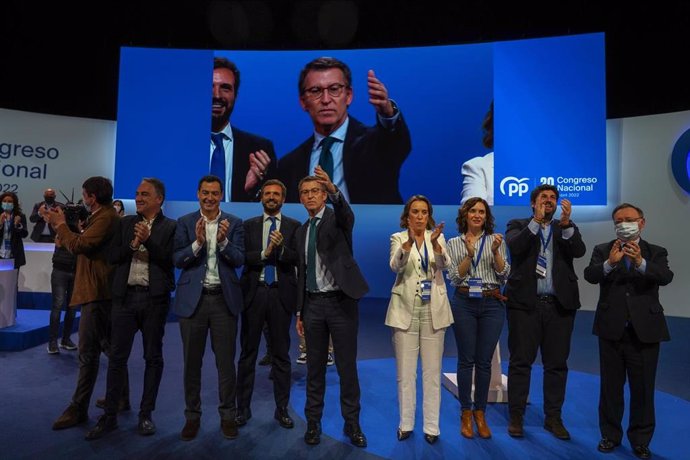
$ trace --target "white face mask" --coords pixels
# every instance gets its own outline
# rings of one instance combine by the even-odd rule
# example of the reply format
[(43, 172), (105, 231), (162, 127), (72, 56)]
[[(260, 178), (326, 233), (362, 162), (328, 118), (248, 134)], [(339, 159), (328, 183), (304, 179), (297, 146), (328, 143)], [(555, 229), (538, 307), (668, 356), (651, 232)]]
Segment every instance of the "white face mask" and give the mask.
[(639, 226), (638, 222), (621, 222), (615, 225), (615, 230), (617, 238), (623, 241), (630, 241), (635, 239), (639, 236), (640, 232)]

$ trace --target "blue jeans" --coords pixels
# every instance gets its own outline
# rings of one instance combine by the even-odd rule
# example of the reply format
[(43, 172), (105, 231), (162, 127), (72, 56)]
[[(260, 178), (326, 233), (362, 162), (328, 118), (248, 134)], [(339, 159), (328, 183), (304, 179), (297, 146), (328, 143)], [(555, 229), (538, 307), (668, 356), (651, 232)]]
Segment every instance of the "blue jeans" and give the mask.
[(474, 368), (475, 377), (474, 410), (485, 410), (487, 402), (491, 373), (491, 360), (505, 320), (505, 305), (494, 297), (470, 298), (468, 294), (456, 291), (451, 303), (454, 320), (453, 327), (458, 353), (457, 379), (459, 397), (462, 409), (472, 409), (472, 373)]

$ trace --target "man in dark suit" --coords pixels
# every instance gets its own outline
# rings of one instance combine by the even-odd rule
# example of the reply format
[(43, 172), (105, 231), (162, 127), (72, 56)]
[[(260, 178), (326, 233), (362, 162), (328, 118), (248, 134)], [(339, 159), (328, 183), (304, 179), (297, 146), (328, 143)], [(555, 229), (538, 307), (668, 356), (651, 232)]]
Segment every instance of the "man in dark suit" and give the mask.
[[(354, 215), (346, 200), (321, 167), (317, 165), (314, 176), (305, 177), (299, 184), (300, 199), (311, 218), (296, 231), (297, 250), (299, 261), (298, 269), (297, 326), (298, 333), (305, 336), (307, 348), (307, 380), (305, 414), (308, 426), (304, 438), (307, 445), (320, 443), (322, 413), (324, 405), (325, 379), (330, 333), (335, 351), (335, 363), (340, 379), (340, 391), (341, 411), (345, 421), (344, 432), (355, 446), (366, 447), (367, 442), (359, 424), (360, 406), (360, 390), (356, 363), (358, 322), (358, 299), (365, 295), (369, 288), (353, 256), (353, 239)], [(333, 210), (325, 205), (328, 198), (333, 205)]]
[(223, 188), (220, 179), (215, 176), (204, 176), (199, 182), (197, 194), (201, 212), (193, 212), (179, 218), (175, 235), (173, 262), (176, 267), (182, 270), (178, 280), (174, 304), (174, 312), (179, 318), (183, 346), (184, 366), (185, 417), (186, 421), (181, 433), (182, 440), (191, 440), (195, 438), (200, 427), (201, 407), (200, 393), (201, 385), (201, 367), (209, 330), (218, 372), (220, 404), (221, 430), (226, 439), (235, 439), (238, 434), (236, 422), (235, 389), (236, 377), (234, 365), (237, 319), (242, 308), (242, 294), (236, 269), (244, 264), (244, 233), (242, 220), (235, 216), (221, 211), (220, 204), (223, 198)]
[(50, 243), (54, 242), (56, 233), (52, 226), (48, 225), (47, 224), (43, 216), (49, 209), (57, 207), (64, 208), (64, 204), (60, 203), (56, 201), (56, 193), (53, 189), (49, 188), (44, 191), (44, 200), (35, 204), (29, 219), (29, 221), (35, 224), (30, 237), (34, 242)]
[(599, 337), (600, 375), (599, 425), (602, 438), (597, 446), (600, 452), (611, 452), (620, 444), (623, 435), (622, 420), (624, 409), (624, 387), (627, 375), (629, 379), (630, 395), (630, 411), (627, 435), (636, 457), (651, 458), (649, 447), (655, 427), (654, 395), (656, 370), (661, 342), (671, 340), (658, 294), (659, 287), (669, 284), (673, 278), (673, 272), (669, 269), (666, 249), (649, 243), (640, 238), (640, 233), (646, 224), (642, 209), (624, 202), (613, 210), (612, 216), (615, 226), (616, 240), (595, 246), (589, 266), (584, 271), (585, 280), (600, 286), (600, 293), (592, 332)]
[[(314, 134), (298, 147), (279, 160), (279, 176), (288, 188), (287, 202), (298, 202), (297, 185), (301, 178), (312, 172), (317, 164), (321, 165), (349, 203), (403, 203), (398, 184), (400, 168), (412, 149), (409, 130), (396, 104), (389, 98), (387, 89), (371, 69), (368, 74), (368, 97), (377, 114), (376, 126), (368, 127), (348, 115), (348, 108), (353, 98), (351, 71), (346, 64), (334, 58), (322, 57), (309, 62), (299, 74), (299, 100), (302, 107), (309, 115), (314, 127)], [(370, 188), (371, 183), (376, 183), (378, 187)]]
[(210, 174), (220, 177), (226, 194), (225, 201), (257, 201), (258, 192), (263, 181), (267, 178), (275, 176), (276, 160), (273, 143), (267, 139), (230, 126), (230, 119), (240, 85), (240, 73), (236, 65), (227, 58), (214, 58), (212, 108), (211, 115), (211, 136), (209, 166)]
[(506, 238), (510, 252), (512, 269), (506, 287), (509, 332), (508, 343), (510, 354), (508, 385), (510, 419), (508, 434), (514, 437), (524, 437), (523, 419), (530, 386), (531, 368), (540, 349), (544, 371), (543, 383), (545, 420), (544, 428), (558, 438), (566, 441), (571, 436), (563, 424), (561, 416), (565, 393), (568, 369), (567, 364), (576, 310), (580, 308), (579, 294), (577, 280), (573, 267), (573, 259), (585, 255), (586, 249), (579, 230), (571, 220), (571, 203), (566, 199), (562, 199), (560, 220), (553, 220), (559, 193), (554, 185), (539, 185), (532, 192), (530, 198), (533, 214), (532, 218), (511, 220), (507, 225)]
[(111, 350), (109, 358), (105, 404), (105, 413), (86, 436), (86, 440), (94, 440), (117, 428), (118, 403), (121, 399), (126, 380), (127, 363), (137, 330), (141, 331), (144, 351), (145, 367), (143, 392), (140, 406), (138, 432), (142, 435), (153, 435), (157, 429), (150, 415), (154, 409), (164, 366), (162, 348), (165, 325), (170, 303), (170, 293), (174, 288), (174, 272), (172, 260), (173, 245), (176, 222), (164, 216), (161, 210), (165, 197), (165, 185), (157, 178), (144, 178), (136, 190), (135, 202), (137, 214), (123, 217), (118, 223), (108, 254), (108, 262), (115, 268), (112, 286), (113, 290), (113, 302), (111, 314)]
[(274, 417), (283, 428), (293, 428), (294, 424), (287, 410), (290, 392), (291, 365), (289, 355), (291, 319), (295, 312), (297, 297), (297, 286), (295, 270), (297, 259), (294, 236), (300, 223), (280, 212), (285, 199), (286, 190), (283, 182), (273, 179), (265, 182), (261, 190), (261, 200), (264, 212), (261, 216), (252, 218), (244, 222), (245, 245), (245, 263), (241, 280), (245, 308), (242, 314), (241, 339), (241, 353), (238, 365), (237, 396), (237, 422), (240, 427), (252, 416), (250, 407), (255, 377), (255, 368), (263, 326), (268, 324), (268, 341), (272, 354), (271, 374), (276, 406)]

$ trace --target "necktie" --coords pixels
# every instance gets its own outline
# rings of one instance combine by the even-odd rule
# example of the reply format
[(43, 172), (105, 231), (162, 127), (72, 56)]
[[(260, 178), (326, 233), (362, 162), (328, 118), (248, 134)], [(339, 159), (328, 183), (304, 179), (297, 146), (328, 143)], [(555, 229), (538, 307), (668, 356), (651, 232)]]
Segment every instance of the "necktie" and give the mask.
[(631, 264), (631, 263), (630, 259), (626, 256), (623, 257), (627, 270), (628, 269), (629, 271)]
[(221, 133), (213, 133), (210, 135), (215, 146), (212, 156), (211, 161), (210, 174), (214, 175), (220, 178), (224, 189), (226, 185), (225, 170), (226, 172), (225, 157), (225, 150), (223, 145), (224, 135)]
[[(268, 285), (272, 284), (275, 280), (275, 266), (271, 263), (274, 259), (276, 250), (274, 247), (274, 252), (272, 252), (269, 259), (266, 263), (264, 267), (264, 282)], [(267, 248), (270, 243), (270, 235), (276, 228), (276, 217), (271, 217), (268, 218), (271, 222), (269, 233), (266, 244)]]
[(334, 167), (333, 156), (331, 152), (332, 145), (336, 142), (335, 138), (329, 136), (324, 138), (321, 142), (321, 151), (319, 160), (319, 164), (323, 170), (327, 173), (332, 182), (334, 181), (333, 172)]
[(306, 269), (307, 275), (307, 290), (310, 292), (316, 292), (318, 289), (316, 281), (316, 228), (319, 218), (313, 217), (310, 222), (307, 252), (307, 265)]

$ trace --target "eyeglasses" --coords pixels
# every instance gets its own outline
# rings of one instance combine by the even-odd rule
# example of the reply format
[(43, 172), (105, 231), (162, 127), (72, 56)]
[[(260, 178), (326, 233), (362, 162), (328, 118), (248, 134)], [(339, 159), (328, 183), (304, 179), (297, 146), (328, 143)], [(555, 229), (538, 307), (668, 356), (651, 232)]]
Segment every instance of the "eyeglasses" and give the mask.
[(303, 196), (316, 195), (324, 191), (320, 188), (313, 188), (311, 189), (306, 189), (300, 190), (300, 195)]
[(614, 224), (617, 224), (625, 222), (625, 223), (638, 222), (642, 220), (642, 217), (637, 217), (639, 218), (628, 218), (618, 219), (614, 221)]
[(320, 99), (323, 95), (326, 90), (331, 97), (339, 97), (342, 95), (345, 88), (349, 88), (349, 86), (342, 84), (333, 84), (325, 88), (321, 87), (314, 87), (308, 88), (304, 90), (303, 94), (310, 99)]

